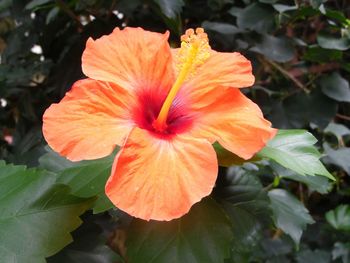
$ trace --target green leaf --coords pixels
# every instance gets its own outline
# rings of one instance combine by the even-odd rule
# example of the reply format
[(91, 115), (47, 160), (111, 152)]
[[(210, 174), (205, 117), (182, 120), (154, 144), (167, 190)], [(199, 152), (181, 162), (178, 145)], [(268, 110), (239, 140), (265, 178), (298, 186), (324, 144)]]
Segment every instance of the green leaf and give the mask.
[(335, 38), (331, 36), (328, 36), (319, 34), (317, 37), (317, 41), (320, 46), (321, 47), (327, 49), (331, 49), (343, 51), (348, 50), (350, 47), (350, 39), (346, 38)]
[(50, 2), (53, 0), (33, 0), (29, 2), (25, 7), (25, 9), (33, 9), (40, 5), (42, 5)]
[(335, 260), (339, 258), (341, 258), (343, 263), (349, 263), (350, 261), (350, 242), (346, 243), (336, 242), (334, 245), (334, 247), (332, 253), (332, 259)]
[(207, 31), (211, 31), (219, 33), (225, 35), (233, 35), (238, 33), (242, 31), (233, 25), (228, 23), (217, 22), (213, 22), (205, 21), (202, 23), (202, 27)]
[(79, 164), (79, 162), (73, 162), (61, 156), (57, 153), (52, 150), (48, 146), (44, 148), (47, 152), (39, 158), (39, 161), (40, 167), (45, 169), (46, 170), (51, 171), (56, 173)]
[(329, 192), (332, 188), (332, 184), (330, 182), (326, 177), (316, 176), (306, 176), (300, 175), (291, 170), (283, 168), (283, 167), (277, 164), (272, 164), (272, 167), (275, 172), (282, 178), (283, 178), (303, 183), (308, 186), (309, 190), (312, 191), (317, 191), (318, 193), (325, 194)]
[(95, 247), (88, 251), (82, 250), (71, 250), (67, 253), (66, 257), (61, 257), (56, 260), (58, 261), (49, 261), (49, 263), (84, 263), (109, 263), (116, 262), (120, 263), (123, 262), (120, 256), (119, 256), (114, 252), (106, 245), (100, 244), (100, 245)]
[(233, 230), (233, 249), (234, 253), (245, 251), (249, 246), (253, 246), (258, 238), (259, 230), (261, 223), (269, 221), (269, 203), (267, 195), (257, 177), (245, 170), (239, 167), (231, 167), (228, 171), (226, 175), (220, 175), (223, 182), (216, 186), (214, 193), (215, 198), (220, 202), (231, 219)]
[(46, 18), (46, 24), (48, 24), (56, 18), (59, 13), (60, 10), (59, 7), (55, 7), (51, 9)]
[(184, 4), (183, 0), (154, 0), (159, 6), (161, 9), (164, 15), (169, 18), (176, 18), (176, 16), (180, 14), (183, 6), (184, 6)]
[(91, 215), (84, 217), (84, 223), (75, 231), (72, 234), (74, 241), (58, 253), (51, 257), (47, 259), (47, 263), (116, 263), (114, 262), (122, 263), (120, 256), (115, 253), (111, 248), (106, 245), (107, 239), (111, 238), (110, 237), (110, 232), (106, 235), (103, 231), (98, 225), (97, 222), (102, 222), (103, 224), (107, 224), (102, 217), (90, 216)]
[(291, 43), (293, 42), (285, 37), (277, 37), (269, 35), (263, 35), (261, 41), (257, 42), (250, 50), (254, 51), (263, 55), (269, 59), (274, 61), (281, 62), (287, 62), (294, 58), (294, 48)]
[(55, 184), (56, 178), (51, 174), (44, 171), (32, 169), (27, 169), (23, 166), (6, 165), (2, 161), (0, 164), (0, 208), (1, 212), (0, 217), (0, 257), (2, 261), (7, 263), (26, 262), (45, 263), (45, 258), (56, 253), (73, 240), (69, 233), (78, 227), (81, 223), (79, 216), (91, 206), (91, 200), (79, 198), (69, 195), (69, 188), (62, 185)]
[(273, 4), (277, 2), (279, 0), (259, 0), (260, 3), (271, 4)]
[(245, 160), (236, 155), (222, 147), (219, 143), (218, 144), (217, 142), (213, 144), (213, 146), (216, 152), (218, 160), (219, 165), (225, 167), (229, 167), (233, 165), (241, 165), (246, 162), (248, 161), (246, 160)]
[(248, 29), (253, 30), (260, 33), (267, 33), (273, 28), (274, 24), (274, 11), (271, 6), (258, 3), (253, 3), (245, 8), (240, 12), (236, 14), (237, 16), (237, 24), (239, 28), (244, 29)]
[(325, 216), (329, 224), (333, 227), (338, 230), (343, 230), (350, 231), (350, 205), (339, 205), (336, 209), (328, 211)]
[[(283, 263), (288, 262), (284, 257), (285, 256), (293, 251), (293, 245), (291, 241), (283, 236), (279, 238), (273, 237), (270, 239), (264, 238), (260, 243), (260, 244), (263, 249), (264, 253), (269, 259), (270, 260), (266, 262), (279, 262)], [(284, 259), (284, 261), (282, 260), (278, 260), (280, 259)]]
[(290, 96), (282, 101), (274, 99), (268, 104), (272, 106), (269, 112), (269, 118), (275, 126), (282, 129), (297, 128), (313, 125), (317, 125), (318, 128), (323, 129), (328, 125), (335, 116), (337, 112), (337, 102), (325, 95), (318, 88), (307, 94), (300, 92)]
[(229, 14), (234, 17), (238, 17), (242, 11), (243, 9), (244, 8), (240, 8), (235, 6), (233, 7), (228, 10), (228, 14)]
[(342, 140), (342, 137), (348, 135), (350, 135), (350, 129), (349, 129), (344, 125), (335, 123), (331, 123), (325, 128), (324, 132), (327, 133), (331, 133), (335, 135), (337, 137), (338, 141)]
[(94, 213), (100, 213), (114, 207), (105, 194), (105, 189), (104, 191), (105, 184), (109, 177), (111, 172), (111, 167), (117, 151), (114, 151), (110, 156), (96, 160), (88, 161), (72, 162), (61, 156), (47, 147), (47, 153), (39, 159), (40, 166), (50, 171), (58, 173), (58, 177), (57, 182), (68, 185), (72, 190), (72, 194), (79, 197), (88, 198), (97, 196), (93, 209)]
[(275, 10), (279, 12), (280, 13), (284, 13), (284, 12), (297, 10), (299, 8), (296, 6), (292, 6), (281, 4), (274, 4), (273, 6)]
[(324, 176), (334, 180), (334, 177), (328, 172), (319, 159), (321, 155), (313, 145), (317, 142), (316, 138), (311, 134), (304, 130), (279, 130), (276, 136), (268, 142), (267, 146), (258, 153), (258, 157), (271, 159), (283, 166), (296, 172), (301, 175), (312, 175), (310, 176), (319, 175)]
[(225, 258), (229, 257), (229, 251), (232, 234), (230, 222), (225, 214), (213, 199), (207, 198), (193, 206), (188, 214), (179, 219), (173, 220), (169, 222), (158, 222), (154, 221), (148, 222), (140, 220), (136, 220), (132, 223), (128, 232), (127, 247), (128, 263), (162, 263), (166, 262), (171, 263), (185, 262), (198, 263), (223, 263)]
[(93, 207), (94, 213), (99, 213), (107, 210), (114, 207), (105, 194), (105, 185), (110, 175), (111, 171), (112, 164), (114, 159), (114, 153), (110, 156), (105, 158), (91, 161), (82, 161), (76, 164), (72, 167), (62, 170), (58, 175), (57, 182), (68, 185), (72, 190), (72, 194), (79, 197), (86, 198), (97, 196), (97, 199)]
[(310, 4), (313, 8), (318, 9), (323, 2), (326, 2), (323, 0), (309, 0)]
[(307, 249), (299, 252), (296, 257), (296, 262), (299, 263), (330, 263), (331, 261), (331, 256), (329, 252), (324, 250), (319, 250), (317, 249), (313, 251)]
[(208, 5), (212, 10), (219, 11), (227, 4), (229, 4), (233, 2), (230, 0), (208, 0)]
[(346, 18), (343, 12), (335, 10), (327, 9), (326, 10), (326, 16), (335, 20), (336, 20), (344, 25), (344, 27), (348, 26), (350, 24), (350, 20)]
[(350, 148), (346, 147), (340, 148), (336, 150), (332, 149), (328, 144), (324, 144), (323, 146), (327, 155), (324, 159), (325, 162), (333, 164), (342, 169), (349, 175), (350, 175)]
[(319, 84), (320, 85), (324, 94), (333, 99), (340, 102), (350, 102), (350, 93), (349, 82), (345, 79), (344, 79), (339, 73), (335, 72), (334, 73), (320, 77)]
[(325, 95), (317, 88), (308, 94), (305, 94), (300, 92), (293, 96), (288, 97), (284, 102), (284, 106), (288, 114), (288, 121), (294, 124), (292, 128), (298, 128), (307, 125), (314, 124), (321, 128), (325, 128), (334, 117), (337, 112), (337, 102)]
[(13, 0), (2, 0), (0, 3), (0, 12), (2, 12), (8, 8), (12, 5)]
[(305, 60), (313, 62), (328, 62), (341, 61), (343, 56), (342, 52), (338, 50), (334, 50), (326, 49), (316, 46), (312, 46), (314, 47), (309, 47), (305, 53), (304, 52), (303, 59)]
[(276, 189), (269, 191), (268, 195), (270, 199), (271, 203), (271, 209), (273, 210), (274, 216), (273, 216), (276, 226), (286, 233), (293, 239), (296, 244), (299, 244), (302, 233), (305, 229), (307, 224), (310, 224), (314, 222), (308, 211), (303, 204), (292, 195), (288, 192), (282, 189)]

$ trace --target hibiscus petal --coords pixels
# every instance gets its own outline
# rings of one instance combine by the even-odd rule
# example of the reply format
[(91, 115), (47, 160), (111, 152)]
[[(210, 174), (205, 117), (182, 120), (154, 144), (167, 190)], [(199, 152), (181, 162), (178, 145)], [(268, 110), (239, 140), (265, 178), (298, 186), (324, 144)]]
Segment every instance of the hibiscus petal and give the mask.
[[(225, 87), (231, 87), (240, 88), (252, 86), (254, 84), (255, 78), (252, 72), (251, 62), (238, 52), (228, 53), (212, 51), (210, 57), (196, 70), (191, 78), (183, 85), (192, 88), (201, 90), (210, 89), (219, 85)], [(178, 53), (179, 49), (172, 49), (173, 61), (173, 66), (175, 69), (178, 62)]]
[(51, 105), (44, 114), (43, 119), (43, 133), (46, 140), (51, 147), (62, 155), (73, 161), (101, 158), (111, 153), (116, 145), (120, 145), (133, 127), (130, 115), (131, 108), (135, 100), (134, 96), (129, 92), (112, 83), (98, 81), (90, 79), (84, 79), (76, 82), (60, 103)]
[(153, 219), (158, 220), (170, 220), (181, 216), (187, 213), (192, 205), (211, 193), (217, 176), (217, 161), (216, 154), (212, 146), (207, 140), (190, 138), (183, 135), (176, 136), (169, 140), (161, 139), (145, 130), (134, 128), (127, 140), (125, 145), (115, 159), (112, 174), (106, 185), (106, 194), (117, 207), (133, 216), (147, 220)]
[(140, 28), (126, 28), (122, 30), (116, 28), (110, 35), (104, 36), (96, 40), (88, 39), (85, 50), (82, 56), (82, 67), (84, 74), (94, 79), (113, 82), (127, 89), (134, 89), (150, 87), (156, 89), (156, 88), (169, 89), (173, 81), (173, 75), (171, 51), (168, 42), (169, 33), (162, 34), (153, 32), (146, 31)]
[(223, 147), (235, 154), (245, 159), (249, 159), (256, 153), (266, 145), (267, 141), (275, 135), (278, 130), (271, 128), (271, 123), (264, 118), (260, 109), (257, 105), (242, 94), (239, 89), (232, 88), (216, 87), (210, 91), (199, 96), (198, 94), (192, 93), (190, 98), (192, 101), (191, 105), (193, 114), (197, 116), (196, 124), (192, 130), (193, 136), (201, 138), (206, 137), (212, 142), (218, 141)]

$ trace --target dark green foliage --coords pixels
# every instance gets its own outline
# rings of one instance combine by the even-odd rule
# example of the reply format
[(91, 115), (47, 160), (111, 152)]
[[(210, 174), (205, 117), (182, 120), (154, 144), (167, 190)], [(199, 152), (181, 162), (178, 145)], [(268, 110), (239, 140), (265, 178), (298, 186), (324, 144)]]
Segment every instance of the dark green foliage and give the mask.
[(184, 262), (189, 262), (198, 263), (205, 262), (212, 263), (221, 262), (229, 256), (230, 242), (233, 236), (230, 222), (220, 207), (216, 204), (214, 200), (208, 198), (193, 206), (189, 214), (188, 214), (179, 219), (173, 220), (170, 222), (147, 222), (140, 220), (135, 220), (130, 226), (127, 242), (129, 262), (153, 262), (158, 263), (167, 262), (171, 263)]
[(0, 220), (0, 227), (1, 231), (0, 242), (0, 253), (1, 259), (5, 262), (45, 262), (45, 258), (58, 252), (72, 240), (70, 232), (77, 228), (81, 223), (79, 216), (91, 206), (91, 200), (78, 198), (71, 195), (67, 186), (55, 183), (55, 176), (47, 172), (33, 169), (27, 170), (22, 166), (5, 165), (2, 161), (0, 164), (0, 181), (1, 185), (0, 190), (0, 207), (1, 211)]
[[(350, 85), (350, 5), (348, 0), (149, 0), (112, 0), (2, 0), (0, 4), (0, 158), (11, 164), (0, 163), (0, 262), (40, 263), (46, 261), (50, 263), (114, 263), (118, 262), (143, 263), (157, 262), (210, 263), (290, 262), (297, 263), (350, 263), (350, 129)], [(139, 26), (148, 30), (161, 32), (170, 31), (170, 44), (176, 48), (179, 44), (179, 37), (187, 28), (204, 27), (209, 36), (211, 48), (219, 51), (240, 52), (251, 60), (256, 78), (255, 85), (243, 92), (261, 107), (264, 114), (280, 130), (277, 136), (259, 153), (250, 160), (243, 160), (215, 144), (221, 168), (213, 193), (194, 206), (186, 216), (170, 222), (147, 222), (134, 219), (115, 208), (104, 195), (104, 185), (109, 176), (115, 153), (103, 159), (73, 163), (50, 151), (43, 138), (41, 130), (43, 112), (51, 103), (58, 102), (75, 81), (84, 77), (81, 68), (81, 55), (88, 37), (97, 38), (123, 26)]]
[(306, 228), (306, 224), (310, 224), (314, 222), (309, 213), (302, 203), (298, 200), (292, 195), (286, 191), (281, 189), (274, 189), (269, 192), (269, 196), (271, 203), (271, 208), (273, 211), (273, 215), (276, 226), (278, 227), (286, 233), (298, 244), (300, 240), (303, 230)]

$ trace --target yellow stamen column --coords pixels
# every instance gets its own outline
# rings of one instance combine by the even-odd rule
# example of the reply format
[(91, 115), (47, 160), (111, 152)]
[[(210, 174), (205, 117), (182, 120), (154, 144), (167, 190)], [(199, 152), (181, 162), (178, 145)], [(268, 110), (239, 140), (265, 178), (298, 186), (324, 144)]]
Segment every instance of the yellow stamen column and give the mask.
[(202, 28), (197, 28), (195, 33), (193, 29), (188, 29), (185, 34), (181, 38), (181, 47), (179, 51), (179, 55), (178, 59), (180, 63), (178, 66), (180, 70), (176, 80), (169, 92), (164, 102), (157, 118), (153, 123), (154, 128), (159, 131), (163, 131), (168, 127), (166, 122), (172, 103), (185, 80), (192, 74), (199, 65), (203, 64), (205, 60), (209, 57), (210, 53), (210, 47), (208, 41), (207, 35)]

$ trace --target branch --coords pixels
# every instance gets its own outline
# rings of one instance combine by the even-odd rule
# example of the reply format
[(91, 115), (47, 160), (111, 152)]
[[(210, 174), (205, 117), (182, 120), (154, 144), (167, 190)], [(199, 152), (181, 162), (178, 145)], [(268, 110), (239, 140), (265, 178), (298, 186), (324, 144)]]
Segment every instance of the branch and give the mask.
[(295, 69), (289, 70), (289, 74), (295, 77), (296, 78), (300, 77), (306, 74), (320, 74), (328, 71), (332, 71), (341, 67), (339, 63), (327, 63), (329, 64), (315, 65), (314, 65), (304, 70), (300, 69)]
[(266, 59), (263, 60), (268, 63), (268, 64), (272, 66), (285, 76), (286, 78), (291, 80), (297, 87), (301, 89), (307, 93), (310, 91), (297, 79), (291, 74), (279, 65), (276, 63)]
[(336, 114), (336, 118), (337, 117), (341, 119), (345, 119), (344, 120), (350, 121), (350, 116), (348, 116), (340, 114)]

